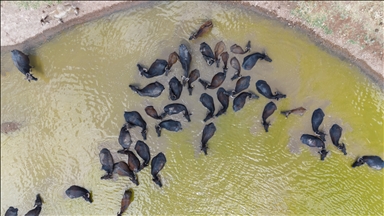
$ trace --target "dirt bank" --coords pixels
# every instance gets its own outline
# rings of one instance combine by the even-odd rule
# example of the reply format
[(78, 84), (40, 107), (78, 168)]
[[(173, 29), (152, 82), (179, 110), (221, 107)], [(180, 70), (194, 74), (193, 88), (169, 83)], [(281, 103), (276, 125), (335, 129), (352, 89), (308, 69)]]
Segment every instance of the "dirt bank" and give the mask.
[(309, 2), (305, 1), (281, 1), (277, 2), (269, 1), (243, 1), (243, 3), (252, 6), (252, 8), (270, 17), (278, 19), (291, 27), (304, 32), (320, 46), (349, 61), (361, 68), (366, 74), (379, 83), (382, 88), (384, 81), (383, 60), (384, 38), (383, 32), (384, 28), (383, 22), (384, 20), (384, 2), (380, 1), (353, 2), (323, 1), (313, 1)]
[[(71, 26), (89, 21), (120, 10), (124, 10), (135, 5), (140, 4), (144, 2), (120, 1), (63, 1), (53, 3), (49, 3), (38, 1), (28, 4), (16, 1), (1, 1), (1, 45), (2, 51), (20, 47), (24, 47), (43, 42), (59, 32)], [(47, 15), (52, 16), (59, 5), (72, 5), (79, 8), (78, 16), (70, 10), (62, 19), (63, 23), (59, 23), (58, 19), (54, 19), (43, 25), (40, 22), (41, 18)]]
[[(334, 2), (330, 1), (306, 2), (284, 1), (244, 1), (240, 3), (267, 16), (278, 19), (288, 26), (307, 33), (317, 44), (330, 50), (334, 53), (354, 63), (372, 78), (380, 83), (384, 83), (383, 60), (384, 37), (383, 12), (384, 2)], [(43, 2), (34, 2), (33, 6), (21, 2), (1, 1), (1, 51), (6, 52), (12, 49), (21, 49), (42, 43), (59, 32), (71, 26), (89, 21), (117, 11), (124, 10), (135, 5), (141, 4), (148, 1), (63, 1), (51, 3)], [(64, 24), (54, 19), (44, 25), (40, 24), (40, 19), (50, 13), (61, 12), (57, 10), (58, 5), (71, 4), (80, 9), (77, 16), (71, 11), (67, 12), (63, 18)], [(231, 4), (239, 4), (239, 2), (225, 2)]]

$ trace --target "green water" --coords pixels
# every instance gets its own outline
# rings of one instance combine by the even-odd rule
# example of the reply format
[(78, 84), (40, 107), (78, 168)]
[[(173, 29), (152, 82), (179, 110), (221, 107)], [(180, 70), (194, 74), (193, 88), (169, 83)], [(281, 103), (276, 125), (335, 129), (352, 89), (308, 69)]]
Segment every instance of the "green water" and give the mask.
[[(18, 207), (20, 216), (32, 209), (36, 194), (40, 193), (44, 200), (41, 215), (114, 215), (119, 211), (121, 199), (126, 188), (133, 188), (135, 197), (125, 214), (135, 215), (218, 214), (306, 215), (310, 214), (351, 215), (383, 215), (383, 171), (377, 171), (364, 166), (353, 169), (351, 165), (358, 156), (370, 154), (384, 158), (383, 145), (384, 93), (355, 67), (320, 49), (305, 36), (276, 22), (259, 16), (253, 12), (232, 6), (203, 2), (173, 2), (157, 4), (153, 7), (138, 7), (78, 26), (53, 38), (50, 42), (29, 51), (37, 82), (28, 83), (12, 64), (9, 53), (2, 55), (1, 100), (1, 122), (16, 121), (22, 124), (20, 130), (7, 134), (1, 134), (1, 215), (11, 206)], [(235, 113), (232, 109), (232, 98), (227, 113), (213, 120), (218, 130), (210, 141), (207, 157), (199, 150), (206, 110), (198, 100), (203, 91), (213, 96), (217, 110), (221, 107), (216, 97), (216, 90), (206, 90), (196, 81), (192, 97), (184, 87), (180, 101), (193, 113), (190, 124), (180, 115), (168, 117), (181, 121), (184, 130), (176, 133), (163, 130), (161, 138), (157, 137), (154, 127), (157, 122), (145, 114), (144, 108), (151, 104), (160, 112), (168, 103), (168, 81), (174, 76), (180, 79), (183, 72), (179, 62), (174, 65), (170, 75), (147, 79), (138, 75), (137, 62), (149, 67), (156, 58), (167, 59), (171, 52), (178, 51), (178, 46), (207, 19), (212, 19), (214, 26), (210, 33), (189, 43), (192, 55), (191, 70), (198, 68), (202, 78), (208, 80), (221, 69), (206, 64), (199, 51), (199, 44), (206, 41), (212, 48), (222, 39), (231, 57), (236, 56), (242, 64), (245, 55), (233, 55), (228, 48), (235, 43), (243, 47), (249, 39), (252, 44), (251, 53), (266, 51), (274, 62), (259, 61), (251, 71), (242, 70), (241, 75), (251, 75), (250, 90), (256, 93), (255, 82), (260, 79), (266, 80), (272, 88), (286, 94), (287, 98), (274, 102), (279, 109), (270, 117), (271, 127), (267, 134), (261, 126), (261, 113), (269, 100), (260, 95), (260, 99), (247, 101), (243, 109)], [(99, 180), (103, 174), (98, 155), (103, 146), (111, 150), (115, 161), (126, 160), (126, 156), (115, 153), (121, 148), (116, 139), (124, 122), (123, 112), (138, 110), (148, 124), (148, 138), (146, 142), (150, 148), (152, 157), (162, 150), (168, 161), (160, 174), (164, 185), (161, 189), (152, 182), (149, 167), (137, 173), (141, 185), (136, 186), (126, 178), (120, 177), (110, 180)], [(341, 139), (346, 145), (348, 156), (344, 155), (334, 147), (327, 135), (326, 147), (331, 153), (321, 162), (316, 151), (300, 143), (300, 134), (311, 133), (311, 113), (320, 106), (326, 115), (320, 128), (328, 134), (332, 124), (337, 123), (344, 129)], [(138, 83), (142, 86), (155, 81), (163, 83), (166, 89), (159, 98), (140, 97), (127, 87), (132, 83)], [(94, 202), (90, 204), (81, 198), (72, 200), (66, 197), (65, 190), (74, 183), (92, 191)], [(286, 118), (278, 111), (304, 106), (308, 110), (303, 116), (293, 115)], [(229, 65), (228, 75), (222, 86), (234, 90), (235, 81), (230, 81), (235, 70)], [(139, 127), (131, 130), (133, 142), (142, 138)]]

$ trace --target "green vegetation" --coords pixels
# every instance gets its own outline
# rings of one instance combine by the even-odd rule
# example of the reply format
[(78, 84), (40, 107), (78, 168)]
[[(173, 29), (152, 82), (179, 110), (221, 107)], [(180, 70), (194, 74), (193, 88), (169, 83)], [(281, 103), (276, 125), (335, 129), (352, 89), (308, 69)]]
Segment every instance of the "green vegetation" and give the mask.
[(291, 12), (292, 15), (302, 18), (308, 24), (313, 27), (322, 29), (326, 34), (332, 34), (332, 30), (325, 24), (327, 20), (327, 18), (326, 14), (322, 13), (316, 14), (313, 13), (313, 8), (316, 7), (316, 3), (311, 3), (311, 5), (305, 2), (299, 2), (297, 7), (293, 10)]
[(357, 44), (357, 42), (351, 39), (350, 38), (348, 42), (352, 44)]
[[(322, 30), (325, 34), (329, 35), (334, 33), (340, 36), (350, 38), (349, 43), (354, 44), (358, 44), (361, 48), (378, 44), (384, 48), (384, 41), (380, 29), (382, 29), (382, 21), (383, 17), (382, 8), (383, 4), (370, 1), (361, 1), (350, 3), (334, 1), (326, 4), (324, 2), (308, 1), (295, 1), (296, 6), (291, 12), (292, 16), (298, 18), (314, 29)], [(360, 32), (365, 32), (360, 36)]]
[(326, 26), (322, 27), (322, 28), (326, 34), (332, 34), (332, 30), (330, 29)]
[(62, 0), (57, 0), (59, 1), (14, 1), (13, 3), (17, 5), (19, 8), (28, 9), (36, 9), (42, 5), (51, 5), (57, 3), (58, 3)]

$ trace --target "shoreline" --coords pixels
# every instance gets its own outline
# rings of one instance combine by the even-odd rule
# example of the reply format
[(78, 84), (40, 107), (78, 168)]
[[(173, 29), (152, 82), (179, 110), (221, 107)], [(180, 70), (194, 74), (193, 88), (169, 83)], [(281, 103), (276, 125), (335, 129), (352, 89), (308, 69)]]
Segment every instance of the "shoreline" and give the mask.
[(288, 11), (281, 11), (285, 9), (271, 6), (266, 2), (260, 2), (244, 1), (241, 3), (245, 6), (250, 6), (247, 8), (255, 11), (263, 16), (273, 19), (277, 20), (287, 26), (307, 35), (311, 41), (324, 50), (331, 54), (336, 56), (342, 60), (347, 62), (358, 67), (361, 73), (365, 75), (374, 82), (379, 85), (380, 89), (384, 92), (384, 77), (383, 64), (384, 62), (379, 59), (372, 58), (372, 56), (368, 59), (360, 58), (364, 55), (357, 56), (353, 50), (341, 45), (339, 41), (339, 43), (328, 40), (317, 30), (307, 25), (301, 20), (284, 15)]
[[(13, 49), (18, 49), (22, 50), (37, 46), (49, 40), (56, 35), (65, 30), (71, 27), (106, 16), (113, 13), (149, 3), (151, 1), (102, 1), (98, 2), (70, 1), (65, 1), (59, 3), (63, 5), (70, 4), (80, 8), (80, 12), (78, 16), (71, 14), (64, 18), (64, 23), (59, 23), (56, 19), (42, 26), (39, 21), (41, 16), (56, 8), (57, 5), (50, 6), (46, 4), (40, 6), (36, 9), (23, 10), (11, 2), (5, 1), (1, 3), (2, 11), (1, 16), (2, 20), (1, 35), (1, 50), (2, 54)], [(330, 53), (356, 66), (369, 78), (380, 86), (381, 90), (383, 90), (384, 77), (382, 53), (375, 53), (370, 50), (365, 50), (360, 47), (349, 44), (342, 38), (338, 38), (333, 35), (327, 35), (319, 29), (312, 27), (304, 21), (292, 15), (293, 8), (297, 7), (294, 2), (284, 1), (280, 2), (264, 1), (259, 2), (245, 1), (240, 2), (217, 2), (223, 4), (229, 4), (236, 5), (245, 9), (251, 10), (265, 17), (276, 20), (293, 29), (301, 32), (305, 34), (318, 46)], [(10, 16), (9, 13), (13, 10), (15, 14)], [(18, 33), (22, 27), (22, 32)], [(22, 22), (23, 19), (28, 22)]]

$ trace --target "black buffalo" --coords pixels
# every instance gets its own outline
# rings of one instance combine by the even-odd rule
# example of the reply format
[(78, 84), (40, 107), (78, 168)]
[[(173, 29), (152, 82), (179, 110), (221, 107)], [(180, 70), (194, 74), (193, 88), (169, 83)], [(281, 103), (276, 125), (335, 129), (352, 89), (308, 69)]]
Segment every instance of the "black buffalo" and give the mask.
[(20, 72), (24, 74), (26, 77), (25, 79), (29, 81), (29, 82), (32, 80), (37, 81), (38, 79), (34, 77), (31, 73), (31, 69), (29, 57), (25, 54), (22, 52), (18, 50), (13, 50), (11, 51), (12, 59), (14, 64)]
[(124, 117), (126, 121), (127, 127), (128, 128), (136, 127), (137, 126), (142, 128), (141, 134), (142, 134), (144, 140), (146, 140), (147, 136), (147, 124), (142, 117), (137, 111), (132, 111), (130, 112), (124, 112)]
[(215, 134), (216, 129), (215, 125), (211, 122), (210, 124), (204, 126), (203, 133), (201, 143), (202, 144), (201, 149), (204, 153), (206, 156), (207, 154), (207, 148), (208, 150), (207, 144), (208, 140)]
[(141, 89), (140, 88), (132, 84), (128, 86), (133, 90), (133, 91), (141, 96), (156, 97), (157, 97), (161, 94), (164, 89), (164, 86), (160, 83), (156, 81), (156, 82), (148, 84), (148, 85)]
[(152, 180), (159, 186), (162, 187), (162, 183), (159, 177), (158, 173), (162, 170), (165, 165), (166, 161), (166, 159), (165, 155), (161, 152), (155, 156), (152, 160), (151, 165), (151, 174), (153, 178)]
[(161, 131), (164, 127), (167, 130), (177, 132), (183, 129), (182, 128), (180, 121), (170, 120), (165, 120), (161, 122), (160, 123), (160, 124), (155, 126), (156, 132), (159, 138), (161, 135)]
[(258, 52), (251, 54), (245, 57), (242, 65), (243, 69), (247, 70), (251, 70), (259, 59), (262, 60), (269, 61), (267, 62), (272, 62), (272, 59), (270, 57), (263, 53), (259, 53)]

